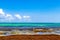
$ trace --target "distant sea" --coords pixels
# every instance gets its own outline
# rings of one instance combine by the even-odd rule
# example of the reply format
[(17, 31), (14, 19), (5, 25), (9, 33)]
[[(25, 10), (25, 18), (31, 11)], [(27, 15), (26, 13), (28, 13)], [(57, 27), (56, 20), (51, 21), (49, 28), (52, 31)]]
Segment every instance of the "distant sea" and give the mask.
[(0, 28), (2, 27), (11, 28), (15, 28), (13, 27), (18, 28), (60, 28), (60, 23), (0, 23)]

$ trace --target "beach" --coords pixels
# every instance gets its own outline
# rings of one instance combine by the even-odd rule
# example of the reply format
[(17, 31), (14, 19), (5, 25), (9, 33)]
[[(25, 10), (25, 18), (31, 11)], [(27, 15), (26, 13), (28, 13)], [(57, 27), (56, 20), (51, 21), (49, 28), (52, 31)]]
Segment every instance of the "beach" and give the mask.
[(60, 40), (60, 36), (58, 35), (13, 35), (9, 36), (0, 36), (0, 40)]
[[(32, 24), (30, 23), (26, 23), (22, 24), (24, 23), (19, 24), (21, 23), (15, 24), (16, 23), (10, 24), (6, 23), (8, 24), (2, 24), (4, 23), (0, 24), (0, 40), (60, 40), (60, 24), (51, 24), (50, 23), (48, 24), (49, 23), (46, 24), (41, 23), (43, 24), (40, 23), (35, 23), (37, 24), (33, 23)], [(49, 28), (48, 29), (48, 27), (49, 27)], [(57, 28), (56, 29), (56, 27), (57, 27)]]

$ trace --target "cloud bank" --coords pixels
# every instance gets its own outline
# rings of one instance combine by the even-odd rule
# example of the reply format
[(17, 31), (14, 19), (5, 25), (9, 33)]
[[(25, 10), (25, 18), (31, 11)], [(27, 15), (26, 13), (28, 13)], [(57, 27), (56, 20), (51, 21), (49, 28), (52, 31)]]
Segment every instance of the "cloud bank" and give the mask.
[(24, 16), (26, 15), (21, 16), (20, 14), (13, 14), (15, 15), (9, 14), (7, 12), (7, 14), (2, 10), (4, 9), (0, 9), (0, 22), (25, 22), (30, 21), (31, 17), (30, 19), (30, 16)]

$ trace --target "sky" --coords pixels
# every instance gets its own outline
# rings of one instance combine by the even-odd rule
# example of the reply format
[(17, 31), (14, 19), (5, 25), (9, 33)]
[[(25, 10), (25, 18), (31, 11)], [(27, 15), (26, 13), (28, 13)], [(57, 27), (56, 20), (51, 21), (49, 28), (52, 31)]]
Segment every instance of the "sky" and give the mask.
[(52, 23), (59, 22), (60, 24), (60, 0), (0, 0), (0, 22), (54, 22)]

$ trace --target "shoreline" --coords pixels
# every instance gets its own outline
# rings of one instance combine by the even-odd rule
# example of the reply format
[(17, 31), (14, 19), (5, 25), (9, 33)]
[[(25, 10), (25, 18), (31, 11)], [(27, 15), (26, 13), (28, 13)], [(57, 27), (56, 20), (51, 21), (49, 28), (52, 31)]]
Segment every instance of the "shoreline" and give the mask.
[(0, 40), (60, 40), (60, 36), (59, 35), (55, 35), (51, 34), (52, 35), (16, 35), (4, 36), (0, 36)]

